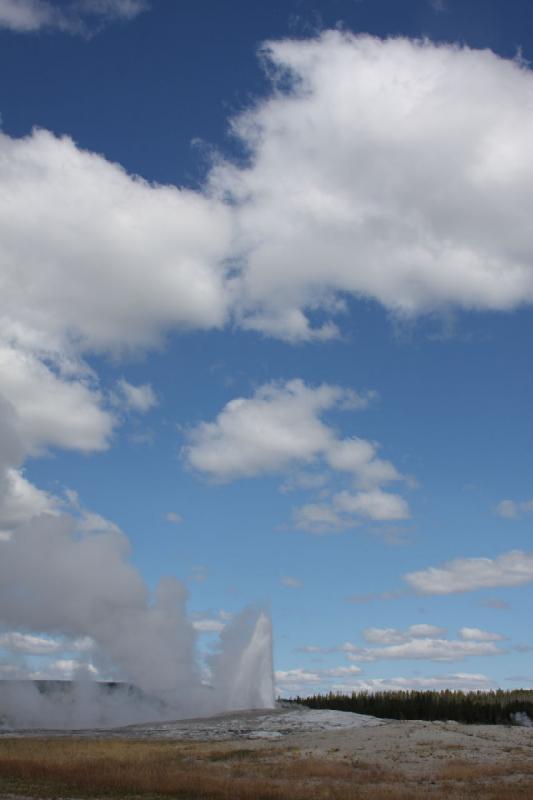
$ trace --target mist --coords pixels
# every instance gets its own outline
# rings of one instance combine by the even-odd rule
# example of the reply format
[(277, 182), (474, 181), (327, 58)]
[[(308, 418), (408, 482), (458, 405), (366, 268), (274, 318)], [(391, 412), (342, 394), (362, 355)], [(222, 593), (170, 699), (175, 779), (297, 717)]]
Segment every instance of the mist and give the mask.
[[(30, 681), (0, 680), (0, 722), (11, 727), (72, 728), (121, 725), (136, 722), (213, 714), (223, 710), (273, 706), (274, 701), (271, 626), (268, 614), (262, 609), (248, 608), (228, 622), (209, 656), (202, 659), (198, 646), (198, 636), (187, 610), (188, 592), (186, 586), (174, 577), (163, 577), (152, 594), (130, 559), (130, 541), (116, 526), (93, 514), (97, 529), (53, 504), (43, 513), (32, 513), (45, 504), (46, 496), (26, 481), (19, 467), (27, 451), (12, 408), (0, 402), (0, 633), (54, 637), (57, 653), (74, 653), (73, 665), (80, 664), (72, 684), (50, 683), (44, 692), (43, 685)], [(12, 653), (0, 667), (0, 673), (11, 678), (42, 678), (23, 654)], [(113, 689), (98, 681), (118, 682)]]

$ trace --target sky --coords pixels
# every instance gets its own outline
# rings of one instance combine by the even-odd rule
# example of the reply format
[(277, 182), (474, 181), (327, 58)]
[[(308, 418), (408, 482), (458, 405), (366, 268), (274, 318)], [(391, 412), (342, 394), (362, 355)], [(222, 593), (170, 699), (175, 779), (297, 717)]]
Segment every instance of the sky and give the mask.
[(395, 688), (510, 688), (532, 686), (533, 498), (531, 335), (533, 331), (533, 155), (533, 10), (527, 0), (273, 0), (269, 3), (153, 0), (0, 0), (0, 677), (70, 677), (85, 669), (97, 678), (130, 677), (137, 652), (94, 621), (129, 607), (141, 608), (148, 641), (177, 620), (165, 610), (186, 607), (190, 631), (166, 647), (194, 647), (207, 664), (235, 616), (251, 604), (272, 614), (277, 693), (286, 696), (320, 691)]

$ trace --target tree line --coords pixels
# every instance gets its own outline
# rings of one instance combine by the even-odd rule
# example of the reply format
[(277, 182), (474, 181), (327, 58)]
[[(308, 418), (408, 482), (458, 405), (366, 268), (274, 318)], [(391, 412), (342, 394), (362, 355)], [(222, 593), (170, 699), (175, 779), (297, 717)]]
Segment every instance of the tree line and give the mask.
[(452, 690), (432, 691), (422, 691), (410, 690), (375, 692), (371, 693), (363, 691), (344, 694), (333, 692), (305, 697), (295, 697), (292, 701), (314, 709), (330, 709), (353, 712), (384, 718), (404, 720), (454, 720), (466, 723), (489, 724), (511, 724), (519, 719), (514, 715), (526, 714), (533, 722), (533, 690), (521, 690), (463, 691)]

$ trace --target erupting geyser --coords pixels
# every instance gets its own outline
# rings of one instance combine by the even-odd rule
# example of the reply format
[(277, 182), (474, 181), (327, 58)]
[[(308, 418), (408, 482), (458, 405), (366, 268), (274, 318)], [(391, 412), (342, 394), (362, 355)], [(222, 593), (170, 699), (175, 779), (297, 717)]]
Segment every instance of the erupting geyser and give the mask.
[(221, 633), (217, 649), (203, 658), (197, 647), (197, 632), (187, 613), (187, 588), (173, 577), (163, 578), (152, 596), (138, 571), (129, 563), (129, 541), (119, 530), (81, 530), (73, 516), (44, 514), (16, 528), (12, 535), (0, 538), (0, 631), (18, 640), (37, 640), (56, 653), (63, 664), (86, 664), (83, 674), (74, 673), (75, 682), (39, 684), (30, 679), (45, 677), (33, 658), (17, 657), (5, 675), (18, 680), (0, 681), (0, 724), (16, 727), (68, 728), (103, 727), (144, 721), (203, 716), (230, 709), (274, 706), (271, 623), (265, 611), (248, 608), (231, 619)]
[(249, 609), (242, 614), (238, 625), (227, 629), (221, 636), (222, 650), (211, 659), (213, 673), (213, 687), (219, 703), (223, 705), (225, 710), (252, 708), (272, 708), (274, 704), (274, 685), (272, 655), (272, 631), (271, 620), (264, 611), (256, 613)]
[[(159, 691), (153, 687), (150, 693), (129, 683), (97, 682), (86, 677), (75, 681), (9, 680), (0, 681), (0, 728), (84, 728), (116, 726), (146, 721), (166, 720), (207, 715), (224, 711), (252, 708), (273, 708), (274, 702), (271, 620), (265, 612), (247, 609), (222, 632), (219, 650), (209, 658), (211, 677), (209, 683), (191, 679), (187, 687), (175, 676), (181, 690), (164, 688)], [(188, 664), (185, 673), (190, 676), (194, 665)]]

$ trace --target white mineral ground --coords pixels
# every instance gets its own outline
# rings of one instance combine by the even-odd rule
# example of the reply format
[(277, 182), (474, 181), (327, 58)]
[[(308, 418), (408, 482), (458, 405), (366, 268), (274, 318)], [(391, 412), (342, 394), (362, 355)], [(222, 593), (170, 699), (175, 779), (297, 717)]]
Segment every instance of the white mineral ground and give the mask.
[(296, 706), (282, 706), (275, 709), (229, 712), (206, 718), (136, 725), (104, 730), (67, 731), (21, 730), (2, 731), (2, 736), (70, 736), (105, 739), (188, 740), (203, 742), (222, 742), (230, 746), (262, 749), (266, 746), (276, 749), (298, 748), (302, 755), (341, 759), (346, 757), (387, 769), (399, 767), (404, 775), (429, 775), (454, 758), (464, 759), (474, 764), (505, 765), (517, 760), (531, 768), (533, 764), (533, 728), (497, 725), (466, 725), (452, 721), (440, 722), (386, 720), (348, 712), (309, 709)]

